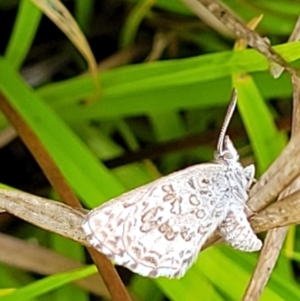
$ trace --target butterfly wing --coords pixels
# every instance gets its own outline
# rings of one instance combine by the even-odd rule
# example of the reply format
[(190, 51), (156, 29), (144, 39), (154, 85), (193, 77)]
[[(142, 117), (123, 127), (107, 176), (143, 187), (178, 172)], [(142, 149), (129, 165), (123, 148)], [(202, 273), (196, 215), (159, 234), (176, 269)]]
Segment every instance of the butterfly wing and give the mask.
[(183, 276), (187, 270), (197, 257), (202, 245), (227, 215), (229, 201), (225, 200), (229, 197), (227, 183), (222, 176), (221, 166), (216, 164), (204, 164), (191, 167), (162, 178), (144, 186), (124, 194), (91, 211), (85, 219), (82, 226), (91, 245), (118, 264), (122, 265), (143, 276), (154, 277), (164, 276), (171, 278)]
[(235, 203), (233, 207), (231, 205), (229, 211), (226, 217), (218, 227), (218, 231), (222, 238), (230, 245), (234, 248), (243, 251), (252, 252), (260, 250), (262, 246), (262, 242), (256, 235), (253, 231), (245, 213), (243, 204), (239, 204)]

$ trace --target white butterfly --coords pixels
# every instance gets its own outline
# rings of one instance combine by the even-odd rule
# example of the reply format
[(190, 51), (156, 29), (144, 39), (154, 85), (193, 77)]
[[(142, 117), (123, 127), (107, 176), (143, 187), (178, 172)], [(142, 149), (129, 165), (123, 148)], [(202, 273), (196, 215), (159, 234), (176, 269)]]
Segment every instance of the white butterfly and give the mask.
[(215, 162), (196, 165), (174, 173), (126, 193), (92, 210), (85, 218), (82, 227), (90, 244), (117, 264), (122, 265), (143, 276), (177, 278), (182, 277), (196, 259), (203, 245), (209, 236), (216, 230), (228, 244), (237, 249), (250, 252), (259, 250), (263, 243), (258, 239), (251, 228), (244, 210), (248, 196), (247, 192), (253, 180), (255, 170), (254, 165), (243, 168), (239, 161), (239, 156), (228, 136), (224, 136), (236, 105), (237, 94), (234, 89), (229, 107), (221, 131), (215, 156)]

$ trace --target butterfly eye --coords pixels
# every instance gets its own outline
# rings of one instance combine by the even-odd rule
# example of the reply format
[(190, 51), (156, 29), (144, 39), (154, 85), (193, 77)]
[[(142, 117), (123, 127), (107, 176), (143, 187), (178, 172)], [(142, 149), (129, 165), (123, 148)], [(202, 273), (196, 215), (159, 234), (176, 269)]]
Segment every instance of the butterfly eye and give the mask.
[(223, 154), (223, 158), (226, 160), (230, 160), (234, 159), (234, 157), (232, 153), (228, 151), (227, 151)]

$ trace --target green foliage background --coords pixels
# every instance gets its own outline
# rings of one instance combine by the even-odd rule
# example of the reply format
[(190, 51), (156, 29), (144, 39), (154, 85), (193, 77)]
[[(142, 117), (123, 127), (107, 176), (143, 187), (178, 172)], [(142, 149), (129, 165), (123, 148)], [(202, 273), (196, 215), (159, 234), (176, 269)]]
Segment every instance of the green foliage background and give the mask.
[[(123, 192), (153, 180), (153, 173), (145, 163), (139, 162), (110, 170), (101, 161), (125, 154), (125, 149), (138, 150), (142, 144), (162, 142), (207, 130), (207, 124), (213, 120), (219, 125), (229, 100), (231, 88), (235, 86), (239, 92), (238, 110), (250, 141), (259, 176), (277, 156), (287, 141), (287, 134), (277, 130), (274, 121), (276, 114), (269, 104), (268, 100), (290, 98), (292, 94), (290, 79), (286, 73), (274, 80), (268, 72), (268, 61), (254, 49), (231, 51), (232, 41), (207, 28), (202, 31), (173, 29), (179, 42), (180, 56), (171, 58), (167, 54), (159, 61), (125, 65), (99, 73), (99, 80), (103, 89), (101, 98), (92, 105), (82, 105), (82, 100), (95, 96), (95, 87), (92, 77), (86, 74), (47, 83), (37, 88), (30, 88), (19, 74), (20, 69), (30, 50), (41, 20), (42, 13), (28, 0), (22, 0), (19, 4), (19, 11), (5, 52), (0, 58), (0, 90), (34, 130), (86, 207), (92, 208)], [(255, 266), (257, 254), (244, 254), (221, 245), (204, 251), (184, 278), (179, 280), (158, 279), (154, 280), (133, 276), (128, 288), (140, 300), (164, 300), (165, 296), (172, 300), (237, 300), (241, 298)], [(18, 271), (8, 266), (0, 265), (0, 300), (73, 300), (76, 293), (76, 301), (90, 300), (89, 293), (72, 286), (62, 286), (73, 280), (95, 272), (94, 267), (47, 277), (40, 280), (25, 271)], [(274, 47), (287, 60), (297, 65), (300, 55), (300, 43), (284, 43), (291, 32), (299, 12), (300, 4), (294, 1), (248, 1), (226, 0), (226, 4), (237, 14), (246, 21), (262, 13), (264, 17), (257, 30), (270, 38), (273, 44), (282, 44)], [(160, 18), (167, 12), (175, 20), (198, 20), (179, 0), (135, 1), (127, 1), (128, 11), (119, 35), (119, 49), (134, 44), (143, 28), (140, 22)], [(300, 300), (300, 290), (291, 266), (291, 258), (282, 254), (261, 300)], [(50, 248), (83, 262), (85, 258), (83, 247), (26, 225), (23, 232), (15, 235), (27, 238), (33, 236)], [(175, 152), (160, 159), (158, 165), (162, 174), (184, 167), (189, 162), (212, 160), (214, 144), (185, 152)], [(89, 33), (95, 2), (90, 0), (73, 0), (74, 15), (85, 31)], [(295, 236), (291, 237), (286, 248), (293, 250)], [(246, 139), (236, 140), (232, 137), (239, 147), (248, 143)], [(122, 143), (117, 143), (113, 136), (117, 133), (122, 139)], [(186, 41), (194, 45), (193, 52), (186, 46)], [(1, 115), (1, 124), (3, 128), (8, 124)], [(81, 65), (81, 60), (74, 54), (74, 61)], [(233, 126), (238, 128), (243, 125), (237, 120)], [(17, 289), (8, 295), (6, 288)], [(2, 0), (2, 7), (7, 3)]]

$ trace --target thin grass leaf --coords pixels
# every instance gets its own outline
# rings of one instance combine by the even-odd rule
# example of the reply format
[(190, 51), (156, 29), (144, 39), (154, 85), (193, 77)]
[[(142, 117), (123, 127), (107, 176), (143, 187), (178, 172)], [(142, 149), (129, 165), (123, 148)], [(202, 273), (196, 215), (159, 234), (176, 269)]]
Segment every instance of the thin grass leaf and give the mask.
[(101, 93), (101, 89), (99, 81), (97, 79), (97, 64), (95, 58), (87, 40), (76, 21), (75, 20), (63, 3), (58, 0), (30, 0), (37, 6), (58, 26), (65, 34), (71, 41), (81, 54), (86, 60), (90, 71), (94, 80), (94, 84), (96, 89), (96, 94), (94, 89), (95, 96), (99, 96)]
[(155, 282), (150, 279), (143, 277), (137, 276), (136, 275), (132, 281), (131, 280), (130, 287), (130, 291), (136, 296), (137, 296), (138, 300), (143, 301), (164, 301), (165, 297), (163, 293), (155, 283)]
[(32, 279), (30, 276), (26, 275), (26, 273), (22, 271), (18, 271), (18, 277), (16, 277), (16, 270), (14, 267), (10, 267), (4, 264), (0, 263), (0, 275), (5, 275), (5, 277), (1, 277), (0, 287), (4, 289), (4, 290), (9, 289), (14, 290), (19, 287), (31, 281)]
[[(293, 1), (280, 0), (275, 2), (267, 1), (268, 2), (260, 1), (244, 1), (241, 6), (240, 0), (226, 0), (226, 5), (232, 9), (238, 15), (244, 20), (247, 21), (260, 14), (264, 11), (264, 19), (258, 28), (263, 32), (268, 32), (269, 34), (284, 35), (288, 35), (291, 31), (294, 25), (295, 20), (299, 14), (298, 3)], [(179, 0), (175, 0), (171, 1), (167, 0), (156, 0), (155, 7), (171, 12), (193, 17), (194, 13), (189, 9)], [(135, 3), (139, 3), (144, 0), (127, 0), (128, 2)]]
[(286, 134), (278, 131), (274, 122), (274, 118), (263, 99), (251, 76), (244, 74), (242, 75), (235, 75), (233, 78), (233, 85), (238, 91), (238, 107), (246, 129), (249, 136), (256, 160), (256, 166), (259, 174), (266, 170), (268, 166), (272, 163), (287, 143), (287, 139)]
[(290, 226), (288, 230), (285, 242), (284, 253), (287, 257), (287, 258), (291, 258), (292, 255), (294, 251), (296, 242), (296, 226)]
[[(247, 254), (237, 251), (235, 251), (224, 246), (225, 247), (217, 247), (211, 248), (203, 253), (199, 258), (196, 265), (207, 278), (213, 283), (217, 290), (222, 292), (226, 295), (225, 300), (229, 297), (233, 300), (239, 300), (242, 296), (246, 285), (254, 268), (256, 260), (254, 254)], [(284, 276), (277, 275), (277, 279), (272, 278), (269, 285), (267, 286), (261, 299), (263, 301), (274, 300), (278, 301), (289, 300), (296, 300), (300, 292), (296, 285), (284, 282)]]
[(28, 0), (21, 0), (20, 2), (17, 16), (11, 36), (5, 52), (5, 57), (10, 65), (15, 69), (19, 69), (23, 62), (28, 52), (34, 38), (39, 25), (42, 14), (40, 10)]
[[(175, 12), (181, 14), (188, 15), (192, 15), (191, 11), (182, 3), (178, 0), (175, 0), (171, 2), (167, 0), (156, 0), (155, 5), (155, 6), (163, 9), (168, 10), (171, 12)], [(135, 3), (139, 3), (145, 0), (127, 0), (128, 2)]]
[[(95, 154), (99, 158), (104, 160), (119, 156), (124, 153), (123, 149), (107, 136), (103, 134), (101, 130), (81, 125), (81, 137)], [(153, 175), (149, 171), (144, 164), (138, 163), (118, 167), (113, 169), (112, 173), (122, 184), (127, 189), (132, 189), (141, 186), (154, 180)]]
[[(159, 142), (168, 141), (181, 137), (185, 136), (185, 127), (182, 118), (178, 112), (174, 112), (169, 110), (170, 111), (159, 113), (151, 113), (147, 116), (152, 126), (154, 134), (156, 141), (161, 141)], [(181, 154), (171, 154), (163, 158), (162, 163), (162, 170), (169, 172), (174, 171), (174, 166), (178, 166), (182, 158)]]
[(222, 296), (219, 293), (213, 286), (211, 282), (204, 276), (195, 269), (190, 269), (183, 279), (177, 280), (171, 280), (162, 278), (155, 280), (157, 284), (168, 297), (173, 301), (196, 301), (205, 299), (205, 301), (219, 301), (223, 300)]
[[(262, 55), (253, 50), (245, 50), (237, 52), (227, 52), (205, 55), (186, 59), (157, 62), (123, 67), (103, 73), (101, 77), (104, 91), (102, 100), (92, 106), (83, 107), (78, 105), (80, 99), (90, 96), (92, 88), (92, 82), (91, 77), (80, 77), (45, 86), (38, 90), (38, 94), (46, 101), (68, 122), (73, 122), (95, 118), (108, 118), (157, 112), (206, 106), (220, 104), (225, 104), (229, 101), (226, 96), (230, 93), (231, 85), (229, 79), (233, 72), (247, 72), (268, 70), (268, 62)], [(300, 43), (291, 43), (275, 47), (287, 60), (294, 60), (300, 58)], [(273, 91), (268, 92), (273, 94), (278, 89), (283, 89), (280, 85), (281, 79), (276, 81), (265, 74), (261, 85), (271, 84)], [(286, 85), (287, 78), (283, 77), (283, 84)], [(289, 84), (286, 89), (291, 88)]]
[(130, 14), (129, 14), (120, 34), (120, 48), (124, 48), (128, 47), (133, 43), (135, 38), (137, 34), (138, 28), (140, 24), (153, 5), (156, 1), (157, 0), (144, 0), (139, 3), (135, 5)]
[(75, 3), (75, 16), (78, 23), (83, 31), (83, 32), (87, 32), (90, 28), (91, 22), (92, 21), (90, 17), (91, 16), (94, 9), (95, 4), (95, 0), (76, 0)]
[(16, 290), (14, 289), (0, 289), (0, 297), (5, 295), (10, 294), (14, 291)]
[(124, 191), (122, 186), (112, 175), (95, 157), (86, 147), (55, 114), (52, 110), (39, 99), (32, 90), (28, 88), (22, 80), (3, 59), (0, 59), (0, 68), (3, 72), (0, 73), (0, 89), (15, 108), (35, 132), (46, 148), (50, 152), (66, 178), (75, 190), (85, 201), (90, 206), (94, 206), (102, 202), (107, 199), (119, 194)]
[(40, 296), (44, 294), (60, 287), (68, 283), (91, 275), (97, 272), (97, 268), (93, 265), (84, 268), (71, 271), (50, 276), (44, 278), (44, 279), (36, 281), (19, 289), (17, 289), (13, 292), (5, 296), (1, 297), (1, 301), (16, 301), (14, 300), (23, 301), (28, 300), (32, 298)]

